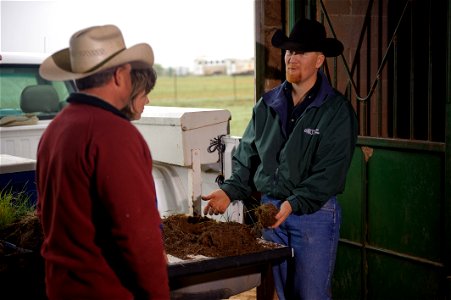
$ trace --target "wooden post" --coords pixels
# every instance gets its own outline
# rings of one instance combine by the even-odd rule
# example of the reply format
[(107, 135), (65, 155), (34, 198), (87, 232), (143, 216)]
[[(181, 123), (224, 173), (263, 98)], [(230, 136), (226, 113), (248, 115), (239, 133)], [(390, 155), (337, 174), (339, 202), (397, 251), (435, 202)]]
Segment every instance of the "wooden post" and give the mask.
[(202, 185), (201, 170), (200, 153), (200, 149), (191, 149), (191, 159), (192, 163), (191, 168), (188, 172), (188, 191), (189, 195), (192, 200), (192, 205), (190, 209), (190, 214), (194, 216), (199, 215), (200, 217), (201, 213), (201, 201)]

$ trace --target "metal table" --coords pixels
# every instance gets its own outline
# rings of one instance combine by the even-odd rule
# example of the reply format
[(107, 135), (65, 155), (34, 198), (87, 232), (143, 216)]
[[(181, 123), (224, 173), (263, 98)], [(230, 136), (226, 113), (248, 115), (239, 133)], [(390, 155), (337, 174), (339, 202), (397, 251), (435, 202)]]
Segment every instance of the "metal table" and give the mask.
[[(274, 263), (288, 258), (292, 256), (292, 251), (290, 247), (281, 246), (277, 248), (264, 250), (259, 252), (241, 255), (216, 258), (198, 258), (169, 263), (168, 272), (172, 299), (222, 299), (227, 298), (235, 294), (232, 288), (227, 285), (234, 284), (232, 279), (238, 279), (238, 284), (244, 284), (248, 276), (258, 275), (259, 279), (256, 284), (252, 277), (250, 282), (255, 284), (247, 289), (257, 286), (257, 299), (272, 299), (274, 290), (272, 279), (272, 273), (271, 268)], [(202, 286), (198, 291), (189, 290), (189, 286)]]

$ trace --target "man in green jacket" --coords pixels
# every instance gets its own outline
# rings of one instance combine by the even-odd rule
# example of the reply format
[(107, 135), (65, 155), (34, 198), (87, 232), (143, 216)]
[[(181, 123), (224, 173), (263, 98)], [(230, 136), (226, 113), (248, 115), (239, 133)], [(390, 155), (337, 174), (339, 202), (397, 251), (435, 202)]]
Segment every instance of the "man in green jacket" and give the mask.
[(252, 118), (245, 131), (233, 159), (233, 173), (219, 189), (202, 198), (208, 201), (204, 209), (205, 214), (224, 213), (232, 200), (248, 199), (253, 192), (258, 191), (262, 194), (261, 203), (272, 203), (279, 209), (275, 224), (263, 231), (263, 238), (294, 248), (294, 258), (275, 266), (273, 270), (275, 286), (279, 299), (331, 299), (331, 280), (335, 262), (341, 216), (341, 208), (335, 196), (343, 191), (347, 174), (357, 139), (357, 119), (351, 103), (341, 94), (331, 87), (325, 75), (320, 69), (327, 57), (334, 57), (342, 54), (343, 46), (340, 41), (326, 37), (324, 26), (317, 21), (302, 19), (296, 23), (288, 37), (278, 30), (272, 38), (272, 45), (285, 51), (286, 81), (272, 90), (264, 94), (254, 107)]

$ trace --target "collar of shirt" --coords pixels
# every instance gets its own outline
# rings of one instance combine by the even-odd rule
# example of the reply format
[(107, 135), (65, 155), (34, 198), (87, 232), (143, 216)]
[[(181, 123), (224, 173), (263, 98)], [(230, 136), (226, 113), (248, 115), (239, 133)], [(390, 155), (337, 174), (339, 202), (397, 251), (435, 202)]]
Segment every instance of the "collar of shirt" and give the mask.
[(92, 95), (81, 93), (72, 93), (67, 100), (67, 102), (72, 103), (79, 103), (93, 106), (98, 107), (111, 112), (115, 114), (124, 119), (129, 120), (123, 113), (110, 104), (99, 98)]
[(292, 84), (290, 83), (287, 84), (284, 90), (285, 98), (287, 101), (287, 117), (286, 128), (285, 128), (287, 135), (290, 135), (295, 125), (297, 120), (303, 113), (306, 109), (315, 99), (317, 95), (321, 85), (321, 76), (318, 76), (316, 81), (313, 87), (308, 91), (306, 96), (303, 101), (295, 106), (293, 105), (292, 92)]

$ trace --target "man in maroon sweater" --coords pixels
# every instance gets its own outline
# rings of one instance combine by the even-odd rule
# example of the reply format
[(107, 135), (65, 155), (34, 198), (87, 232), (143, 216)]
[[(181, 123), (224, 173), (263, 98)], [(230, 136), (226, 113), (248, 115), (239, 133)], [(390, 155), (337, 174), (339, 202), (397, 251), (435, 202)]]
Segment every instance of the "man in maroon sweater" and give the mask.
[(50, 80), (75, 79), (80, 92), (71, 95), (68, 99), (69, 104), (51, 123), (42, 136), (38, 149), (37, 162), (38, 211), (44, 232), (44, 240), (41, 252), (46, 262), (46, 289), (49, 299), (169, 299), (169, 290), (166, 259), (163, 246), (160, 217), (157, 209), (155, 188), (152, 173), (152, 160), (148, 146), (141, 135), (120, 110), (129, 104), (132, 84), (130, 74), (131, 68), (152, 68), (154, 60), (153, 51), (149, 45), (142, 43), (126, 49), (121, 32), (115, 25), (89, 27), (74, 34), (70, 41), (70, 47), (55, 53), (44, 61), (40, 69), (41, 76)]

